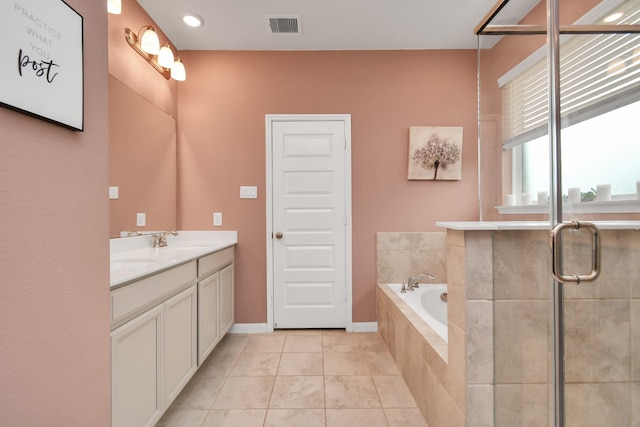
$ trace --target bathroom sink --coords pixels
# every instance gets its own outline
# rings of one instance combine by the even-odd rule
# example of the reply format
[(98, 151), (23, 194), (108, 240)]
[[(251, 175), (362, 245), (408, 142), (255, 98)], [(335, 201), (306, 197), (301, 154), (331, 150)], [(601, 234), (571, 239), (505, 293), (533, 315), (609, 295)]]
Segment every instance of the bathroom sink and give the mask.
[(156, 259), (146, 258), (126, 258), (128, 259), (115, 260), (111, 260), (110, 265), (110, 271), (118, 270), (133, 269), (140, 270), (145, 269), (152, 265), (152, 264), (156, 263)]

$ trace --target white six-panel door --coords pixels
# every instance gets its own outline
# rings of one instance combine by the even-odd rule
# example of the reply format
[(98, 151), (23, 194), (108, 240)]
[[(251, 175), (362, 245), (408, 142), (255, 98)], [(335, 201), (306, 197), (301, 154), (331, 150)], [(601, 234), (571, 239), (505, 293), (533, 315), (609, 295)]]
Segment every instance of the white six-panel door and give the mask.
[(290, 121), (271, 121), (272, 195), (271, 235), (273, 303), (273, 328), (344, 328), (351, 319), (347, 304), (348, 300), (347, 275), (350, 270), (347, 253), (347, 225), (350, 220), (347, 188), (350, 184), (350, 168), (344, 164), (351, 158), (347, 154), (347, 123), (343, 120), (288, 120)]

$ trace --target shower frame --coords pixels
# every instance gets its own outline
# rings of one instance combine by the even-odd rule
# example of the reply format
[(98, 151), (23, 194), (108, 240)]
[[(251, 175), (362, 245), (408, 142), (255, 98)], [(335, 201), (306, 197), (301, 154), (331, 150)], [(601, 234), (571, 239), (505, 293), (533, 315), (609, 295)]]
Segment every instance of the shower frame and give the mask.
[[(561, 133), (560, 80), (560, 35), (569, 34), (575, 35), (596, 34), (640, 34), (640, 25), (559, 25), (559, 0), (546, 0), (547, 18), (546, 25), (491, 25), (492, 21), (511, 0), (499, 0), (474, 29), (479, 41), (481, 36), (528, 35), (547, 35), (547, 73), (549, 84), (549, 92), (548, 96), (549, 114), (548, 120), (550, 165), (549, 211), (550, 231), (563, 224)], [(564, 284), (553, 278), (553, 376), (554, 427), (565, 427), (565, 389), (564, 343), (563, 290)], [(478, 154), (478, 194), (480, 213), (480, 221), (482, 221), (482, 193), (481, 156)], [(562, 234), (558, 233), (554, 244), (560, 255), (557, 260), (558, 267), (562, 272)], [(478, 43), (478, 125), (480, 129), (480, 79), (479, 75), (480, 43)], [(478, 142), (478, 152), (480, 153), (481, 144), (479, 131)]]

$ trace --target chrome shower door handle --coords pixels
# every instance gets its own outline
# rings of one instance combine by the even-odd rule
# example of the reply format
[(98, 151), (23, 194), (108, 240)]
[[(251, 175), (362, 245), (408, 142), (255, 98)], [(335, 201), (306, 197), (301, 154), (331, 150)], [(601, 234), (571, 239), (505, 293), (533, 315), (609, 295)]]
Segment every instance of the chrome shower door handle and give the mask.
[[(552, 275), (559, 283), (572, 283), (579, 284), (582, 282), (590, 282), (596, 280), (600, 273), (600, 261), (601, 257), (600, 252), (600, 231), (593, 223), (574, 221), (569, 223), (562, 223), (557, 225), (551, 230), (550, 237), (550, 242), (552, 254)], [(559, 236), (564, 229), (574, 229), (572, 230), (586, 229), (591, 232), (591, 272), (585, 275), (565, 275), (561, 268), (562, 252), (559, 247)]]

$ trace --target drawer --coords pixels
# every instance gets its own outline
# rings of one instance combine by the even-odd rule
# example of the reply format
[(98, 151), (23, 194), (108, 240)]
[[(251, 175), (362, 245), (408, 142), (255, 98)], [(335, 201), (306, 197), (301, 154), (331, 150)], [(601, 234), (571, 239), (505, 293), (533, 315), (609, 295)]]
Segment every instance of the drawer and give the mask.
[(195, 282), (197, 271), (196, 260), (190, 262), (126, 285), (111, 292), (112, 319), (112, 324), (132, 317), (155, 305), (159, 304), (174, 294), (188, 286), (190, 282)]
[(201, 278), (205, 277), (233, 263), (234, 259), (234, 246), (229, 248), (225, 249), (203, 257), (198, 260), (198, 277)]

